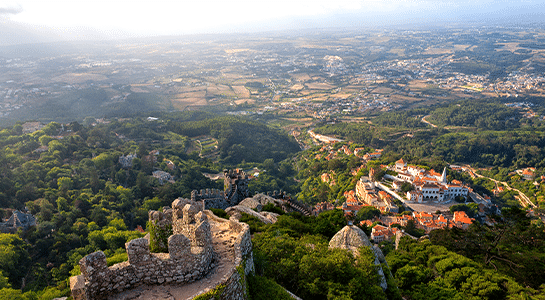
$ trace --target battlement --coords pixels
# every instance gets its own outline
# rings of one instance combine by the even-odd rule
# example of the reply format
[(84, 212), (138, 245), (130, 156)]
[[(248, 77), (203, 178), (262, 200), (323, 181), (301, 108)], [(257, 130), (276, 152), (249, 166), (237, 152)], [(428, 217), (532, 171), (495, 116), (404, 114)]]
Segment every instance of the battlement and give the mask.
[(238, 179), (239, 180), (244, 179), (248, 179), (248, 175), (242, 170), (240, 169), (230, 170), (224, 169), (224, 177), (229, 179), (230, 180)]
[(246, 198), (250, 196), (248, 187), (249, 179), (248, 175), (242, 170), (238, 169), (233, 170), (224, 170), (224, 178), (225, 196), (230, 204), (230, 206), (236, 205)]
[[(172, 207), (161, 212), (153, 211), (149, 213), (151, 223), (163, 226), (171, 224), (173, 233), (168, 239), (168, 253), (151, 253), (148, 238), (140, 238), (129, 241), (125, 245), (129, 260), (107, 268), (105, 253), (101, 251), (90, 254), (80, 260), (80, 268), (82, 275), (71, 277), (71, 287), (73, 296), (75, 300), (105, 299), (110, 295), (145, 284), (150, 285), (168, 283), (183, 284), (192, 282), (201, 278), (210, 272), (215, 266), (216, 257), (213, 247), (211, 231), (208, 214), (203, 211), (202, 206), (187, 199), (177, 199), (172, 203)], [(241, 235), (247, 234), (249, 240), (249, 231), (237, 224), (229, 227), (232, 231)]]
[[(233, 268), (218, 274), (223, 276), (217, 283), (211, 282), (209, 287), (197, 294), (205, 293), (219, 286), (225, 287), (221, 295), (221, 299), (247, 299), (245, 276), (253, 270), (252, 246), (249, 226), (234, 219), (226, 220), (215, 216), (211, 211), (203, 210), (202, 204), (188, 199), (177, 198), (170, 207), (164, 207), (163, 212), (149, 211), (150, 223), (159, 228), (172, 228), (172, 234), (168, 239), (168, 253), (151, 253), (149, 245), (153, 236), (131, 240), (125, 244), (129, 260), (107, 268), (106, 255), (101, 250), (83, 257), (79, 262), (82, 275), (71, 277), (70, 282), (73, 299), (78, 300), (106, 299), (110, 296), (143, 285), (170, 284), (182, 289), (193, 282), (199, 283), (201, 278), (219, 272), (215, 266), (235, 262)], [(218, 253), (217, 244), (227, 248), (230, 255), (226, 255), (225, 249)], [(212, 232), (211, 221), (217, 233), (218, 237), (214, 238)], [(215, 240), (223, 235), (227, 235), (224, 240)], [(242, 266), (244, 273), (239, 271)]]
[(225, 199), (225, 192), (221, 191), (217, 189), (201, 189), (200, 192), (197, 190), (193, 190), (191, 193), (191, 201), (200, 201), (210, 199)]

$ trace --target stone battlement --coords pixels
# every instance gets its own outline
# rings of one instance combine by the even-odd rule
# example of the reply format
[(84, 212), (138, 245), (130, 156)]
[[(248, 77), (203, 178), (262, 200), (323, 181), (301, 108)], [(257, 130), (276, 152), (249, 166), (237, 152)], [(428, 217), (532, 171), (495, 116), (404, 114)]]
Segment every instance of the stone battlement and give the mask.
[[(246, 266), (251, 262), (251, 270), (253, 266), (251, 239), (248, 225), (234, 220), (222, 220), (209, 211), (204, 211), (202, 205), (187, 199), (178, 198), (172, 204), (172, 208), (167, 208), (162, 212), (153, 211), (149, 213), (151, 223), (156, 226), (167, 227), (172, 224), (172, 234), (168, 239), (168, 253), (151, 253), (149, 248), (150, 240), (146, 238), (133, 239), (125, 244), (129, 260), (107, 268), (105, 255), (102, 251), (94, 252), (81, 259), (79, 263), (82, 275), (71, 277), (70, 282), (73, 298), (77, 300), (106, 299), (110, 296), (143, 285), (173, 284), (182, 287), (214, 272), (216, 265), (224, 259), (217, 254), (216, 244), (213, 240), (210, 221), (217, 227), (218, 222), (222, 222), (224, 231), (236, 237), (229, 253), (234, 251), (234, 256), (239, 265), (243, 259)], [(238, 280), (228, 280), (232, 275), (224, 283), (234, 284), (226, 292), (238, 294), (237, 298), (246, 299), (245, 290), (235, 284), (242, 285)]]
[(200, 191), (197, 190), (193, 190), (191, 194), (191, 199), (192, 201), (196, 201), (208, 199), (223, 198), (225, 198), (225, 194), (224, 192), (217, 189), (201, 189)]

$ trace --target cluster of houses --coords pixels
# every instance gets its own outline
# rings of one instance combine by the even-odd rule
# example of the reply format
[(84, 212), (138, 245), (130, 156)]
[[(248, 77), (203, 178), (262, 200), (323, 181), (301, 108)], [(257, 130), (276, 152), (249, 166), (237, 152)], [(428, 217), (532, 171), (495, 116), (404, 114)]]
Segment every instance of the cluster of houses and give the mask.
[[(175, 179), (170, 173), (160, 170), (156, 170), (152, 172), (152, 177), (157, 178), (161, 185), (167, 182), (175, 183)], [(136, 153), (132, 153), (127, 155), (122, 155), (118, 158), (118, 162), (120, 163), (123, 168), (127, 169), (132, 168), (134, 158), (138, 158)], [(154, 164), (157, 162), (157, 157), (160, 153), (159, 150), (153, 150), (149, 152), (149, 155), (145, 155), (142, 159), (147, 162)], [(164, 159), (165, 164), (170, 171), (176, 169), (176, 165), (170, 160)]]
[[(360, 147), (353, 150), (350, 149), (349, 145), (342, 145), (338, 150), (334, 150), (332, 146), (327, 144), (333, 144), (339, 141), (334, 141), (336, 142), (332, 142), (326, 143), (320, 148), (319, 152), (325, 152), (328, 154), (324, 158), (329, 161), (330, 160), (337, 157), (339, 153), (343, 153), (348, 156), (353, 155), (365, 161), (380, 158), (382, 153), (383, 149), (376, 149), (375, 152), (367, 152), (368, 148)], [(323, 156), (323, 154), (317, 154), (315, 158), (320, 160)], [(329, 139), (334, 139), (333, 137)]]
[(374, 171), (375, 170), (371, 169), (369, 177), (363, 176), (359, 179), (356, 185), (355, 193), (361, 204), (372, 206), (380, 210), (381, 212), (386, 213), (390, 212), (393, 213), (399, 213), (399, 207), (395, 203), (391, 195), (384, 191), (377, 191), (375, 186), (375, 182), (370, 179), (373, 175)]
[[(360, 222), (361, 225), (365, 224), (366, 226), (371, 227), (372, 225), (371, 237), (376, 243), (393, 238), (400, 229), (396, 227), (391, 227), (394, 223), (403, 226), (407, 225), (408, 221), (413, 220), (416, 228), (424, 230), (426, 234), (436, 229), (452, 228), (455, 227), (466, 229), (473, 223), (474, 219), (469, 217), (464, 211), (455, 211), (452, 217), (441, 214), (436, 214), (424, 212), (413, 212), (412, 215), (393, 216), (383, 216), (374, 220), (365, 220)], [(384, 225), (376, 224), (374, 227), (373, 224), (378, 221)]]
[(462, 197), (466, 198), (469, 194), (470, 188), (462, 184), (462, 182), (455, 180), (449, 183), (446, 176), (446, 167), (441, 174), (433, 170), (426, 170), (414, 165), (409, 165), (402, 159), (396, 161), (395, 165), (389, 168), (398, 174), (394, 177), (387, 174), (387, 177), (394, 180), (392, 185), (395, 190), (400, 191), (403, 183), (408, 182), (413, 185), (414, 190), (408, 191), (406, 196), (409, 201), (420, 202), (429, 201), (440, 202), (453, 200), (456, 197)]

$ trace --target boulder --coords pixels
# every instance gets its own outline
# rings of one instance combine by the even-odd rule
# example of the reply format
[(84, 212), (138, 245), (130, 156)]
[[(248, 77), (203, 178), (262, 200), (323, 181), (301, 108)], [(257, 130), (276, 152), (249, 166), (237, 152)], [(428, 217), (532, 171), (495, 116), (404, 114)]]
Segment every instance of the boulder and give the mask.
[(242, 206), (243, 206), (259, 212), (262, 210), (263, 205), (258, 201), (253, 198), (246, 198), (237, 205)]
[(274, 223), (273, 221), (261, 214), (249, 208), (244, 206), (243, 206), (238, 205), (227, 208), (225, 211), (229, 216), (233, 216), (238, 219), (240, 219), (240, 213), (244, 212), (244, 213), (248, 214), (257, 218), (262, 222), (266, 224), (270, 224)]
[(258, 194), (254, 195), (253, 199), (258, 202), (263, 206), (264, 206), (270, 203), (274, 204), (277, 206), (281, 206), (282, 204), (282, 200), (279, 200), (263, 194)]
[(370, 248), (373, 252), (374, 256), (374, 263), (377, 267), (377, 272), (381, 279), (380, 285), (384, 290), (387, 289), (387, 284), (385, 275), (383, 270), (381, 266), (381, 259), (385, 261), (384, 257), (382, 253), (378, 247), (373, 247), (364, 231), (358, 227), (353, 225), (347, 225), (334, 235), (329, 244), (330, 249), (334, 248), (345, 249), (351, 251), (357, 258), (358, 254), (358, 248), (365, 246)]
[(350, 250), (355, 256), (357, 249), (363, 246), (372, 247), (372, 245), (369, 240), (365, 232), (358, 227), (353, 225), (347, 225), (334, 235), (329, 244), (329, 248), (337, 248)]

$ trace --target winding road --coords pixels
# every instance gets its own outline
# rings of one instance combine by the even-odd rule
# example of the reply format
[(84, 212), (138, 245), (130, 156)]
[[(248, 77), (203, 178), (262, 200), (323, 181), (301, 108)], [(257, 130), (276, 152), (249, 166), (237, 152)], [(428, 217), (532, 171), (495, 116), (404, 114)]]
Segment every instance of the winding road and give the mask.
[(424, 118), (431, 116), (429, 115), (425, 115), (427, 116), (423, 116), (421, 120), (423, 122), (430, 125), (431, 126), (435, 128), (437, 127), (437, 126), (431, 123)]
[(525, 207), (531, 206), (529, 207), (535, 208), (537, 207), (524, 193), (517, 189), (513, 188), (508, 185), (508, 183), (496, 180), (492, 178), (481, 175), (477, 173), (475, 169), (468, 165), (463, 166), (468, 169), (477, 177), (489, 179), (497, 184), (501, 184), (507, 188), (508, 190), (512, 190), (517, 192), (519, 194), (518, 199), (522, 206)]

